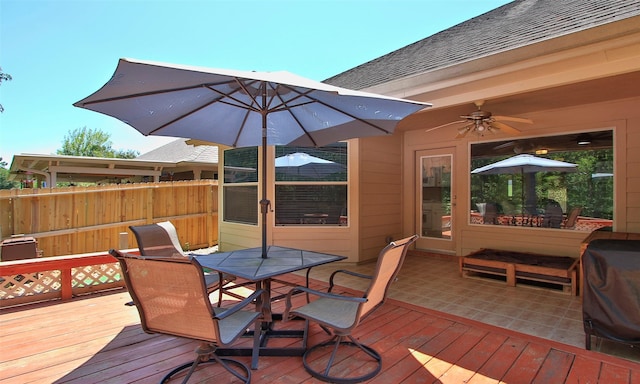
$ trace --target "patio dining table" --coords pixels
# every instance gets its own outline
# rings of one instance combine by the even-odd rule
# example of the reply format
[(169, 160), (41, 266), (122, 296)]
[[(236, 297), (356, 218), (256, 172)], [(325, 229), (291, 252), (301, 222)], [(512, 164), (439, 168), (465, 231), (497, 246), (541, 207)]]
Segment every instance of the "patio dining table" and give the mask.
[[(274, 299), (271, 295), (271, 283), (277, 276), (296, 271), (307, 269), (306, 278), (307, 287), (309, 282), (309, 272), (312, 267), (346, 259), (347, 257), (298, 249), (275, 246), (268, 246), (267, 258), (263, 258), (261, 247), (204, 255), (193, 255), (202, 266), (222, 273), (226, 273), (256, 283), (256, 289), (264, 289), (264, 295), (259, 304), (264, 315), (261, 331), (259, 355), (266, 356), (301, 356), (305, 350), (304, 346), (300, 348), (290, 347), (283, 348), (267, 346), (269, 338), (290, 338), (303, 337), (303, 330), (274, 330), (274, 321), (282, 319), (282, 315), (272, 313), (270, 302)], [(232, 348), (234, 349), (218, 350), (218, 354), (223, 355), (246, 356), (251, 354), (251, 348)], [(258, 362), (256, 355), (252, 360), (252, 368), (256, 370)]]
[(539, 227), (543, 225), (543, 221), (544, 219), (543, 215), (527, 215), (518, 214), (514, 215), (500, 215), (496, 218), (496, 222), (501, 225), (520, 226)]

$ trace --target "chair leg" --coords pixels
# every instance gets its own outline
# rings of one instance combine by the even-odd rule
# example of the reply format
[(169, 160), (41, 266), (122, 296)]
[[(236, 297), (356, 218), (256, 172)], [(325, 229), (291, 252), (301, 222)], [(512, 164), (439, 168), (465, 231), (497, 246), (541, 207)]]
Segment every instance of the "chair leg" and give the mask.
[[(167, 382), (173, 378), (172, 377), (188, 368), (189, 370), (181, 383), (185, 384), (199, 365), (204, 364), (218, 363), (229, 372), (246, 384), (249, 384), (251, 380), (251, 370), (244, 364), (235, 360), (225, 358), (221, 358), (215, 354), (216, 347), (207, 343), (203, 343), (196, 349), (197, 357), (193, 362), (186, 363), (177, 367), (164, 376), (160, 382), (162, 384)], [(238, 369), (233, 368), (232, 365), (237, 367)]]
[(251, 367), (254, 370), (258, 368), (259, 352), (261, 337), (261, 320), (256, 320), (254, 328), (254, 336), (252, 352)]
[[(345, 336), (336, 335), (328, 341), (309, 348), (303, 355), (303, 364), (306, 371), (316, 378), (326, 382), (337, 383), (357, 383), (368, 380), (376, 376), (380, 371), (382, 367), (382, 360), (380, 354), (372, 348), (360, 343), (350, 335), (347, 335), (348, 341), (344, 340)], [(331, 375), (330, 371), (333, 366), (336, 355), (340, 346), (356, 348), (372, 358), (375, 365), (375, 367), (368, 372), (360, 376), (348, 377), (342, 377)], [(332, 346), (332, 351), (326, 367), (322, 372), (312, 367), (310, 363), (311, 354), (315, 351)]]
[(223, 299), (223, 288), (224, 284), (223, 279), (223, 275), (220, 271), (218, 274), (219, 276), (219, 280), (218, 297), (219, 295), (218, 302), (218, 307), (220, 307), (222, 303)]

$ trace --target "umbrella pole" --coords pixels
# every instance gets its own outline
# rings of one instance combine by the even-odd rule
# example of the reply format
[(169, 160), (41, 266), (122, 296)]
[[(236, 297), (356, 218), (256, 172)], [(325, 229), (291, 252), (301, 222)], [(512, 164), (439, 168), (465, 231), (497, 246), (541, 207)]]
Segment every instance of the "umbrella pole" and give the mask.
[(524, 219), (525, 209), (525, 201), (526, 197), (525, 196), (525, 175), (524, 170), (525, 169), (521, 168), (521, 215)]
[(262, 197), (260, 201), (261, 210), (262, 238), (262, 258), (267, 259), (267, 215), (269, 208), (270, 202), (267, 198), (267, 186), (266, 173), (267, 169), (266, 164), (267, 157), (266, 153), (267, 147), (267, 142), (266, 113), (262, 113), (263, 124), (262, 133)]

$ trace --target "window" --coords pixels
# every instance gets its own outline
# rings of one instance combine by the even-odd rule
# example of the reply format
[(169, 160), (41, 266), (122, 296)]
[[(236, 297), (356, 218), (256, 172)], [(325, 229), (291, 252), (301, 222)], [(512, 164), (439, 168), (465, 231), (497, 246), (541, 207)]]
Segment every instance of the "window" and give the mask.
[(276, 225), (347, 225), (347, 143), (336, 143), (325, 147), (315, 148), (277, 146), (275, 150), (275, 211)]
[(258, 154), (257, 147), (232, 149), (225, 151), (224, 160), (224, 190), (223, 197), (224, 213), (223, 220), (226, 222), (233, 222), (257, 225), (258, 221)]
[(422, 208), (421, 232), (423, 236), (428, 237), (450, 239), (452, 230), (451, 209), (451, 179), (452, 159), (452, 155), (438, 155), (434, 156), (425, 156), (420, 159), (421, 166), (422, 182), (421, 194)]
[[(471, 144), (471, 209), (470, 224), (525, 226), (589, 231), (613, 225), (613, 130), (594, 132)], [(558, 163), (544, 162), (545, 158)]]

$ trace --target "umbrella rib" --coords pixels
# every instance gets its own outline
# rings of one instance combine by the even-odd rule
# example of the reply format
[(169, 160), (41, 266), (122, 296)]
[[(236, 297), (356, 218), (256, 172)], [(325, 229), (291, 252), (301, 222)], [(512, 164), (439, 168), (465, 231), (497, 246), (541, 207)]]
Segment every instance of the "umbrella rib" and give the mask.
[[(244, 107), (251, 110), (257, 112), (261, 111), (253, 105), (259, 105), (256, 99), (248, 90), (245, 85), (236, 78), (236, 83), (241, 87), (237, 89), (234, 89), (233, 92), (227, 93), (222, 92), (217, 89), (205, 84), (205, 87), (211, 91), (223, 97), (226, 97), (234, 101), (239, 104), (232, 103), (222, 100), (218, 99), (217, 102), (236, 107)], [(247, 103), (233, 96), (233, 94), (241, 90), (243, 90), (251, 99), (254, 103)]]
[(246, 112), (242, 122), (241, 127), (237, 132), (238, 132), (234, 140), (233, 146), (236, 147), (240, 138), (241, 132), (243, 131), (249, 115), (249, 111)]
[[(387, 134), (390, 134), (390, 132), (383, 128), (379, 126), (368, 121), (362, 119), (352, 114), (348, 113), (322, 101), (310, 95), (312, 91), (310, 89), (309, 93), (305, 93), (304, 96), (305, 96), (317, 103), (327, 107), (352, 119), (361, 122), (374, 128)], [(302, 94), (297, 91), (301, 98)]]
[(289, 106), (288, 103), (296, 100), (303, 97), (308, 97), (312, 100), (315, 100), (307, 95), (313, 91), (309, 89), (305, 92), (300, 92), (290, 87), (282, 86), (297, 94), (298, 95), (286, 102), (282, 98), (281, 94), (277, 93), (277, 96), (280, 101), (280, 105), (274, 108), (273, 112), (278, 111), (287, 111), (295, 122), (297, 123), (299, 128), (306, 136), (310, 140), (314, 147), (318, 146), (317, 142), (308, 131), (300, 121), (297, 116), (293, 113), (292, 108), (297, 108), (301, 106), (314, 103), (314, 101), (308, 101), (301, 103), (297, 104), (294, 106)]
[[(183, 119), (198, 112), (203, 109), (215, 103), (221, 103), (237, 107), (237, 105), (216, 99), (209, 102), (199, 107), (189, 111), (189, 112), (175, 118), (169, 121), (150, 131), (147, 135), (151, 135)], [(251, 106), (246, 106), (250, 109), (251, 109)], [(240, 109), (245, 109), (244, 107)]]
[[(234, 89), (232, 93), (227, 94), (218, 90), (212, 84), (204, 84), (200, 86), (218, 94), (221, 97), (215, 99), (168, 122), (149, 132), (149, 134), (152, 134), (203, 109), (215, 103), (218, 103), (227, 105), (250, 111), (260, 112), (261, 110), (255, 107), (254, 104), (247, 103), (231, 95), (240, 89)], [(235, 78), (236, 82), (247, 94), (256, 105), (258, 105), (257, 100), (248, 91), (244, 84)], [(221, 98), (226, 97), (236, 102), (237, 104), (226, 101)], [(234, 147), (237, 142), (240, 135), (239, 132), (234, 143)], [(243, 127), (248, 115), (243, 119)], [(194, 89), (199, 87), (191, 87), (183, 89)], [(222, 82), (215, 85), (218, 85), (231, 82)]]
[(132, 94), (111, 97), (88, 101), (82, 103), (81, 105), (84, 106), (103, 103), (108, 102), (124, 100), (132, 99), (140, 97), (150, 96), (182, 91), (196, 89), (202, 87), (211, 89), (211, 87), (223, 84), (229, 82), (221, 82), (219, 83), (199, 84), (191, 86), (182, 87), (152, 91), (143, 92)]

